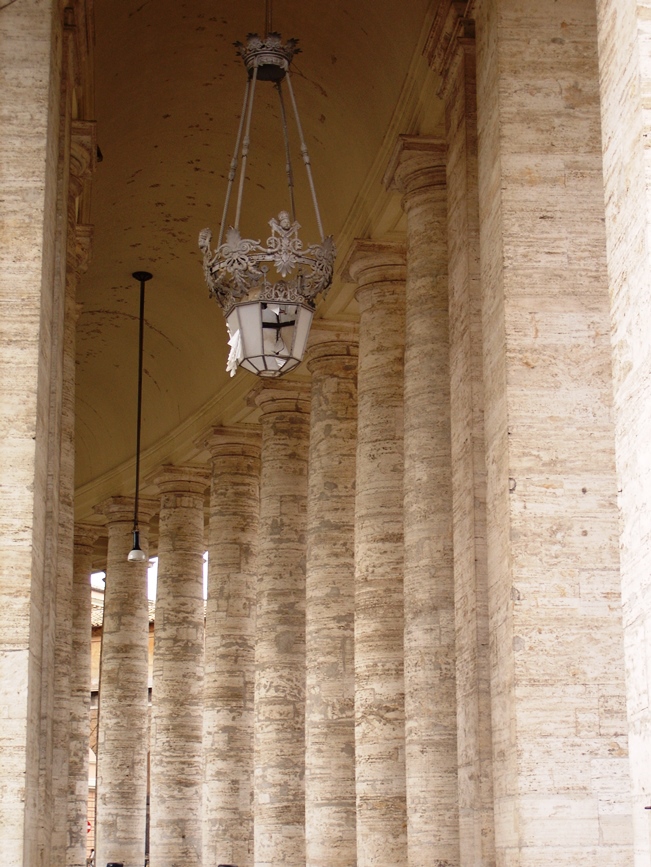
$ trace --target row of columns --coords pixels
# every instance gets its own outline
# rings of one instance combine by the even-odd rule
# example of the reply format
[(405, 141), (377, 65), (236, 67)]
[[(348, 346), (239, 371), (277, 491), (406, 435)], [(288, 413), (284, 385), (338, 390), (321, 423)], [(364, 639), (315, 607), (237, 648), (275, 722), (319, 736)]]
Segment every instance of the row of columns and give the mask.
[[(551, 612), (517, 604), (530, 589), (526, 565), (501, 554), (494, 535), (492, 564), (486, 557), (487, 498), (493, 497), (488, 533), (503, 533), (495, 514), (553, 483), (559, 468), (549, 465), (542, 481), (504, 477), (504, 436), (496, 416), (484, 433), (482, 389), (497, 389), (489, 369), (505, 353), (494, 346), (488, 369), (481, 343), (498, 339), (510, 325), (479, 290), (476, 198), (454, 187), (472, 180), (474, 136), (466, 128), (463, 141), (451, 107), (447, 142), (402, 136), (385, 182), (404, 194), (408, 245), (357, 241), (344, 268), (359, 288), (359, 364), (353, 334), (316, 334), (308, 361), (313, 385), (289, 381), (260, 384), (250, 398), (260, 410), (260, 432), (218, 428), (203, 442), (213, 455), (210, 544), (211, 571), (206, 628), (203, 791), (198, 783), (200, 732), (197, 694), (184, 696), (185, 679), (200, 684), (201, 620), (183, 621), (185, 582), (200, 573), (202, 497), (208, 478), (195, 468), (169, 468), (161, 475), (160, 636), (156, 635), (151, 756), (151, 863), (237, 863), (239, 867), (285, 865), (386, 867), (493, 863), (522, 850), (511, 823), (516, 820), (535, 852), (548, 851), (540, 835), (550, 820), (538, 794), (527, 791), (515, 758), (549, 764), (546, 730), (537, 723), (551, 689), (570, 697), (578, 726), (618, 688), (617, 614), (609, 606), (586, 606), (585, 623), (556, 616), (554, 587), (546, 591)], [(596, 777), (591, 795), (547, 784), (545, 802), (569, 817), (594, 802), (596, 815), (581, 822), (554, 819), (572, 856), (607, 847), (614, 858), (627, 852), (625, 825), (600, 809), (603, 781)], [(553, 628), (563, 649), (590, 625), (599, 627), (606, 663), (597, 686), (575, 689), (584, 669), (548, 668), (525, 653), (529, 637)], [(99, 771), (98, 859), (140, 863), (127, 846), (114, 854), (121, 823), (110, 826), (111, 852), (100, 836), (106, 799), (118, 789)], [(618, 773), (625, 756), (611, 756), (612, 734), (592, 736), (593, 761)], [(108, 586), (133, 567), (125, 561), (130, 533), (124, 524), (120, 565), (108, 563)], [(102, 756), (104, 703), (121, 703), (107, 692), (100, 699), (100, 763), (119, 771), (120, 761)], [(539, 534), (516, 510), (510, 518), (533, 547)], [(532, 410), (541, 431), (553, 434), (553, 414)], [(581, 757), (566, 739), (564, 767), (581, 766)], [(589, 540), (573, 550), (576, 571), (592, 549)], [(475, 247), (462, 248), (454, 230), (466, 225)], [(517, 454), (516, 429), (508, 434), (512, 462)], [(610, 509), (594, 506), (600, 522), (611, 520)], [(472, 62), (458, 67), (463, 77), (475, 74)], [(144, 794), (128, 781), (143, 813)], [(521, 584), (503, 572), (518, 567)], [(456, 153), (457, 165), (446, 163), (445, 151)], [(138, 736), (141, 752), (147, 741), (141, 725)], [(548, 719), (560, 719), (552, 704)]]
[[(251, 396), (261, 413), (260, 431), (218, 428), (203, 442), (213, 457), (203, 712), (204, 785), (199, 786), (200, 700), (183, 679), (201, 683), (201, 619), (196, 612), (203, 470), (171, 467), (162, 474), (160, 589), (152, 708), (151, 863), (208, 864), (374, 867), (562, 863), (627, 864), (631, 852), (621, 623), (618, 610), (614, 452), (608, 360), (608, 310), (600, 222), (600, 184), (583, 184), (586, 176), (598, 178), (599, 141), (583, 139), (575, 116), (577, 92), (595, 77), (596, 20), (586, 7), (557, 44), (573, 74), (562, 103), (563, 141), (554, 139), (552, 122), (527, 141), (526, 161), (504, 144), (517, 139), (519, 90), (507, 87), (502, 72), (519, 27), (516, 14), (490, 23), (491, 4), (475, 4), (482, 41), (475, 56), (473, 26), (452, 3), (430, 36), (433, 64), (441, 63), (445, 140), (401, 136), (384, 183), (401, 193), (407, 218), (407, 245), (357, 241), (343, 269), (358, 286), (359, 337), (337, 325), (312, 336), (310, 390), (299, 382), (263, 383)], [(103, 797), (119, 786), (99, 775), (98, 861), (141, 862), (133, 853), (100, 848)], [(537, 106), (532, 84), (541, 75), (535, 58), (526, 55), (509, 72)], [(544, 228), (551, 219), (570, 242), (558, 267), (558, 237)], [(501, 176), (524, 197), (502, 195), (495, 179)], [(571, 184), (582, 177), (581, 221)], [(594, 120), (599, 106), (586, 97), (581, 110)], [(581, 343), (587, 339), (592, 363), (588, 377)], [(114, 845), (121, 833), (118, 820), (109, 831)], [(577, 440), (593, 442), (591, 451), (576, 450)]]
[[(263, 466), (256, 433), (220, 429), (212, 435), (211, 590), (206, 621), (203, 717), (197, 712), (203, 626), (199, 600), (203, 469), (171, 467), (160, 476), (161, 502), (140, 502), (146, 548), (145, 514), (161, 513), (161, 586), (152, 734), (152, 859), (217, 862), (358, 865), (630, 863), (631, 845), (614, 456), (617, 445), (622, 486), (625, 640), (634, 753), (635, 831), (639, 864), (651, 852), (646, 814), (648, 737), (646, 620), (649, 463), (640, 447), (648, 419), (647, 208), (642, 90), (649, 77), (647, 25), (641, 4), (595, 1), (440, 2), (428, 47), (445, 103), (445, 207), (438, 143), (403, 139), (386, 182), (404, 194), (408, 248), (359, 242), (346, 267), (360, 288), (359, 372), (349, 335), (312, 352), (312, 402), (297, 384), (260, 389)], [(2, 441), (14, 501), (0, 516), (5, 539), (2, 618), (4, 718), (0, 813), (9, 862), (38, 863), (43, 852), (79, 864), (83, 838), (84, 732), (88, 693), (71, 687), (87, 673), (88, 582), (93, 530), (78, 526), (74, 565), (71, 551), (74, 279), (63, 280), (79, 227), (75, 189), (68, 189), (73, 134), (86, 138), (90, 164), (94, 148), (91, 128), (73, 130), (71, 88), (60, 85), (55, 49), (67, 41), (62, 20), (27, 7), (33, 51), (12, 40), (12, 102), (31, 108), (11, 118), (12, 164), (40, 179), (34, 198), (6, 185), (17, 234), (8, 276), (7, 343), (23, 360), (6, 402), (20, 436)], [(132, 503), (117, 497), (103, 507), (109, 534), (107, 592), (101, 676), (98, 859), (142, 863), (147, 743), (147, 615), (145, 567), (127, 563)], [(604, 179), (613, 304), (605, 271)], [(610, 364), (614, 357), (617, 430), (613, 428)], [(202, 778), (195, 747), (203, 740), (208, 758)], [(62, 815), (77, 829), (64, 840)], [(48, 143), (25, 155), (25, 140)], [(352, 434), (357, 429), (354, 496)], [(471, 9), (479, 33), (475, 58)], [(15, 281), (26, 287), (16, 307)]]

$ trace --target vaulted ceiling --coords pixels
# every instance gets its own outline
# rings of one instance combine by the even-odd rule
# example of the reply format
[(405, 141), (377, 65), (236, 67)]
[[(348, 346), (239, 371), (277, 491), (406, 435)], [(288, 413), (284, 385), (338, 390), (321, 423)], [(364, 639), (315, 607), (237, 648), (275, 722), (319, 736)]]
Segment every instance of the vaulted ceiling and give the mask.
[[(206, 225), (218, 232), (247, 73), (232, 43), (264, 28), (264, 0), (95, 0), (95, 109), (98, 142), (103, 158), (93, 178), (91, 217), (94, 233), (92, 262), (79, 287), (82, 305), (77, 334), (77, 518), (85, 518), (98, 500), (133, 489), (138, 331), (138, 283), (130, 276), (136, 269), (150, 270), (155, 278), (147, 285), (143, 406), (143, 475), (163, 462), (195, 460), (201, 456), (193, 441), (209, 425), (253, 420), (245, 396), (257, 380), (242, 370), (231, 380), (225, 372), (227, 343), (223, 314), (206, 289), (196, 237)], [(325, 231), (334, 235), (339, 250), (339, 269), (329, 296), (318, 306), (317, 316), (345, 319), (355, 318), (354, 287), (341, 282), (340, 266), (354, 237), (393, 237), (404, 229), (398, 196), (384, 191), (382, 178), (398, 133), (440, 133), (441, 115), (435, 81), (422, 52), (437, 0), (335, 0), (319, 4), (302, 0), (274, 0), (272, 26), (286, 37), (297, 37), (302, 50), (292, 63), (292, 77), (311, 158)], [(258, 88), (241, 226), (246, 235), (266, 238), (266, 222), (287, 204), (278, 110), (270, 86)], [(299, 190), (297, 218), (310, 232), (314, 222)], [(298, 185), (303, 182), (302, 166), (294, 159)]]

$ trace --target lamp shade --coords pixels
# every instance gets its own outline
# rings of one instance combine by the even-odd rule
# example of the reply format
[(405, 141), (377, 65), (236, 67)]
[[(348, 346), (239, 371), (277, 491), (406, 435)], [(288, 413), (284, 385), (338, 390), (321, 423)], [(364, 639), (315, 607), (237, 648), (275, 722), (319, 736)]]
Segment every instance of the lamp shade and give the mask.
[(305, 303), (285, 303), (256, 300), (236, 304), (227, 315), (226, 323), (230, 338), (231, 349), (227, 369), (232, 372), (239, 366), (261, 377), (277, 377), (297, 367), (304, 355), (314, 310)]

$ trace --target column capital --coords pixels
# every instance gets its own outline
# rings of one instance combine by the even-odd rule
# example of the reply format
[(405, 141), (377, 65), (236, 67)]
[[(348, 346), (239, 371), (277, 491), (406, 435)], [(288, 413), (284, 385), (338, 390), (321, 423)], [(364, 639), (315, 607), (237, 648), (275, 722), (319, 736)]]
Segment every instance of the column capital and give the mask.
[(359, 326), (357, 322), (349, 321), (339, 321), (333, 320), (319, 319), (312, 322), (308, 342), (308, 353), (312, 347), (322, 344), (342, 342), (343, 343), (357, 343), (359, 338)]
[(87, 523), (74, 523), (74, 545), (75, 549), (82, 548), (88, 548), (92, 550), (97, 539), (106, 536), (106, 526)]
[[(103, 515), (107, 520), (107, 526), (118, 523), (132, 523), (134, 516), (135, 497), (114, 496), (97, 505), (94, 510), (98, 514)], [(147, 522), (159, 511), (159, 502), (152, 498), (139, 498), (138, 508), (140, 521)]]
[(356, 359), (358, 356), (359, 326), (352, 322), (340, 322), (324, 320), (318, 320), (311, 330), (306, 353), (306, 364), (310, 372), (314, 372), (314, 365), (320, 360), (338, 357), (343, 358), (347, 357)]
[(290, 380), (270, 381), (263, 380), (249, 393), (248, 400), (249, 404), (260, 408), (263, 414), (278, 412), (296, 412), (310, 414), (310, 383)]
[(360, 287), (383, 282), (404, 282), (406, 275), (406, 245), (401, 243), (363, 239), (356, 239), (353, 244), (343, 264), (342, 271), (342, 280), (358, 283)]
[(243, 455), (259, 456), (261, 445), (261, 432), (259, 426), (247, 425), (232, 426), (214, 426), (196, 441), (197, 446), (207, 450), (213, 459), (228, 455), (238, 456)]
[(438, 137), (405, 135), (401, 134), (398, 138), (383, 180), (384, 186), (389, 190), (396, 190), (408, 195), (422, 190), (446, 186), (446, 164), (447, 146), (444, 140)]
[(462, 51), (475, 51), (475, 43), (474, 0), (443, 0), (439, 3), (425, 47), (424, 53), (429, 65), (441, 76), (441, 83), (437, 95), (441, 97), (447, 92), (452, 71)]
[(186, 493), (200, 495), (204, 494), (210, 482), (211, 471), (207, 466), (195, 465), (163, 465), (158, 472), (152, 475), (152, 480), (157, 486), (161, 494), (176, 493)]

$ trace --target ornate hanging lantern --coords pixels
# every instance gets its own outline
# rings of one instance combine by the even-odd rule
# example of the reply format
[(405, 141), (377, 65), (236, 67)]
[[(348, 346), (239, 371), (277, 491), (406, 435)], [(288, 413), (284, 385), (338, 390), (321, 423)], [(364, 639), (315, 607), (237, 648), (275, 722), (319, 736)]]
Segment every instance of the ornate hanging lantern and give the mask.
[[(231, 346), (227, 367), (232, 376), (240, 366), (262, 377), (278, 377), (295, 368), (301, 361), (306, 345), (317, 295), (326, 293), (331, 283), (336, 252), (332, 236), (324, 236), (310, 164), (290, 77), (290, 63), (299, 50), (295, 39), (283, 43), (280, 35), (271, 30), (270, 0), (267, 4), (267, 34), (265, 38), (249, 33), (246, 44), (235, 43), (248, 72), (242, 113), (228, 179), (228, 185), (217, 246), (211, 250), (211, 229), (204, 229), (199, 235), (199, 246), (203, 253), (204, 272), (210, 293), (223, 309)], [(270, 81), (277, 91), (284, 142), (289, 207), (268, 221), (272, 232), (264, 245), (258, 240), (242, 237), (239, 229), (255, 89), (258, 81)], [(299, 235), (300, 225), (296, 220), (293, 173), (282, 84), (286, 84), (295, 119), (321, 243), (305, 246)], [(239, 178), (234, 223), (225, 230), (233, 186), (239, 170)]]

